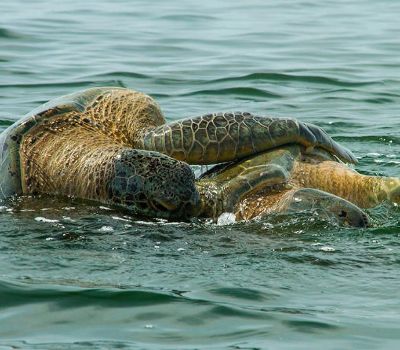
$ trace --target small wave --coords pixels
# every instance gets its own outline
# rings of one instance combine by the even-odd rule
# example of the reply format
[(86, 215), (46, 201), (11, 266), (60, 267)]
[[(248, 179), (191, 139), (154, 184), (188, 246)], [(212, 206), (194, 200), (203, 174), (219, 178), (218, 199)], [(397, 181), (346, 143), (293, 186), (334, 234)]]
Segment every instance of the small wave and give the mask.
[(336, 120), (331, 120), (327, 122), (326, 121), (322, 121), (318, 122), (318, 124), (319, 126), (324, 128), (333, 126), (338, 128), (342, 128), (347, 129), (345, 128), (351, 129), (362, 128), (363, 126), (363, 124), (359, 122), (352, 120), (340, 121), (342, 120), (334, 121)]
[(363, 82), (351, 81), (346, 81), (335, 78), (326, 77), (322, 76), (304, 75), (296, 75), (280, 73), (273, 73), (259, 72), (240, 76), (236, 76), (217, 79), (210, 81), (215, 83), (220, 82), (245, 81), (265, 80), (270, 81), (284, 81), (305, 82), (316, 83), (320, 84), (337, 86), (344, 87), (351, 87), (364, 86), (376, 84), (381, 83), (380, 81), (367, 81)]
[[(216, 317), (230, 315), (247, 318), (258, 316), (252, 310), (228, 303), (220, 303), (213, 300), (198, 298), (193, 298), (182, 295), (184, 292), (175, 290), (169, 291), (159, 291), (148, 289), (120, 289), (115, 287), (91, 288), (76, 287), (57, 285), (53, 286), (49, 285), (41, 284), (37, 287), (33, 284), (26, 284), (4, 281), (0, 281), (0, 296), (3, 306), (12, 307), (29, 304), (38, 303), (51, 303), (55, 306), (61, 309), (65, 309), (75, 307), (81, 307), (88, 304), (108, 308), (138, 307), (168, 304), (185, 303), (191, 307), (198, 306), (204, 306), (210, 309), (201, 315), (205, 316)], [(260, 301), (264, 300), (263, 294), (254, 290), (242, 288), (223, 288), (214, 290), (211, 294), (235, 297), (239, 299)]]
[(126, 87), (121, 80), (112, 80), (98, 81), (94, 82), (89, 80), (85, 81), (65, 82), (44, 83), (26, 84), (0, 84), (0, 89), (17, 88), (48, 88), (63, 87), (61, 88), (70, 87), (80, 87), (85, 88), (99, 86), (111, 86)]
[(16, 121), (14, 120), (0, 119), (0, 127), (7, 127), (11, 125)]
[(393, 99), (381, 97), (381, 98), (376, 97), (378, 98), (368, 98), (363, 100), (364, 102), (376, 104), (380, 104), (391, 103), (396, 102)]
[(335, 137), (335, 140), (339, 142), (360, 143), (377, 143), (381, 144), (384, 143), (397, 144), (395, 145), (400, 144), (400, 137), (398, 137), (390, 135), (370, 135), (366, 136), (341, 136)]
[(310, 320), (285, 320), (284, 323), (288, 326), (296, 330), (296, 331), (308, 333), (315, 333), (323, 331), (336, 331), (341, 328), (333, 323), (329, 323), (320, 321)]
[(165, 304), (180, 301), (181, 297), (171, 294), (158, 292), (147, 290), (125, 290), (114, 288), (93, 288), (63, 287), (59, 286), (55, 287), (42, 287), (38, 288), (28, 284), (19, 284), (2, 281), (0, 281), (0, 297), (2, 301), (2, 305), (13, 306), (30, 303), (45, 302), (53, 302), (61, 307), (69, 306), (78, 306), (90, 302), (90, 304), (96, 304), (104, 306), (115, 306), (117, 307), (146, 305)]
[(207, 15), (203, 15), (183, 14), (174, 14), (172, 15), (166, 15), (160, 16), (157, 18), (162, 19), (176, 21), (188, 21), (192, 22), (197, 21), (202, 21), (206, 20), (207, 21), (216, 19), (216, 17)]
[(99, 349), (118, 349), (137, 348), (137, 343), (124, 340), (125, 341), (117, 341), (95, 340), (87, 341), (89, 340), (81, 341), (49, 342), (26, 341), (16, 340), (0, 340), (0, 346), (2, 346), (2, 349), (21, 349), (44, 350), (68, 350), (72, 349), (76, 350)]
[(308, 264), (320, 266), (325, 267), (329, 267), (333, 268), (337, 265), (341, 263), (334, 259), (330, 259), (326, 257), (325, 258), (320, 255), (314, 254), (316, 255), (306, 254), (293, 254), (291, 255), (284, 256), (284, 259), (291, 263), (296, 264), (304, 264), (308, 265)]
[(360, 103), (358, 102), (363, 102), (371, 104), (385, 104), (392, 103), (396, 102), (396, 99), (385, 97), (380, 97), (362, 98), (356, 97), (336, 96), (324, 96), (323, 99), (326, 100), (337, 100), (342, 102), (346, 101)]
[(0, 39), (17, 39), (22, 37), (23, 36), (18, 33), (5, 28), (0, 28)]
[(134, 72), (124, 71), (113, 71), (111, 72), (103, 73), (91, 75), (86, 77), (90, 80), (93, 80), (90, 78), (128, 78), (145, 79), (149, 79), (153, 77), (143, 74)]
[(274, 294), (266, 294), (259, 291), (255, 289), (236, 287), (222, 287), (209, 290), (210, 293), (215, 295), (244, 300), (260, 301), (264, 301), (268, 298), (277, 296)]
[(178, 95), (179, 96), (184, 96), (207, 95), (229, 95), (250, 96), (258, 97), (275, 98), (280, 98), (281, 96), (275, 93), (260, 89), (251, 87), (234, 87), (232, 88), (215, 89), (199, 90), (195, 91)]

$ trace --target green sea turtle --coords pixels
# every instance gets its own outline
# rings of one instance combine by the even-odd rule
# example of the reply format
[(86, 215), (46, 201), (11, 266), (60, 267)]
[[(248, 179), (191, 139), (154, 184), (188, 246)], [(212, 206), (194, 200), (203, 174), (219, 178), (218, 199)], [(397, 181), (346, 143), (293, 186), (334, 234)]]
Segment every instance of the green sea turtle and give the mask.
[(316, 149), (307, 152), (302, 146), (293, 144), (279, 147), (232, 163), (219, 166), (202, 175), (196, 184), (201, 198), (198, 215), (216, 218), (224, 212), (234, 213), (237, 220), (246, 220), (274, 213), (289, 213), (313, 210), (323, 215), (332, 218), (340, 224), (347, 224), (353, 226), (367, 226), (369, 222), (368, 215), (360, 208), (370, 208), (384, 201), (400, 203), (400, 179), (392, 177), (364, 176), (339, 161), (330, 153), (322, 149)]
[(89, 88), (88, 89), (53, 100), (36, 109), (7, 129), (0, 135), (0, 195), (3, 199), (12, 195), (39, 193), (55, 194), (95, 200), (124, 206), (144, 215), (168, 217), (181, 217), (197, 211), (200, 201), (192, 170), (187, 164), (211, 164), (237, 160), (279, 146), (291, 143), (300, 144), (309, 150), (317, 146), (348, 162), (355, 162), (354, 156), (334, 141), (319, 127), (294, 120), (255, 116), (249, 113), (223, 113), (209, 114), (167, 124), (157, 103), (150, 97), (142, 93), (122, 88)]

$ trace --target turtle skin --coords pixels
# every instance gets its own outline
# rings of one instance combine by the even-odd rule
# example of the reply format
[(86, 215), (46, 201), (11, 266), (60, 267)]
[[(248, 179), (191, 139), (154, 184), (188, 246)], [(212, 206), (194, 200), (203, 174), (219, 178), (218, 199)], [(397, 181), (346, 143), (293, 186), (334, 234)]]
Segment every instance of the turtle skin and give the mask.
[[(193, 173), (188, 164), (211, 164), (234, 161), (283, 145), (295, 143), (302, 145), (309, 150), (319, 147), (348, 162), (357, 162), (351, 152), (338, 144), (319, 127), (292, 119), (263, 117), (241, 112), (208, 114), (166, 124), (165, 119), (157, 103), (148, 95), (124, 88), (102, 87), (89, 89), (55, 99), (34, 110), (3, 132), (0, 137), (0, 196), (4, 198), (14, 195), (43, 193), (83, 198), (123, 206), (137, 213), (149, 216), (182, 217), (194, 215), (200, 204), (200, 196), (195, 184)], [(227, 203), (237, 200), (242, 196), (236, 192)], [(256, 177), (251, 181), (260, 182)]]
[(310, 152), (300, 145), (287, 145), (263, 152), (245, 159), (216, 167), (205, 173), (199, 178), (196, 184), (200, 194), (201, 204), (196, 215), (216, 218), (224, 212), (230, 212), (235, 214), (237, 220), (247, 220), (278, 213), (289, 214), (302, 212), (318, 212), (320, 216), (332, 219), (336, 224), (363, 227), (369, 226), (371, 221), (363, 209), (373, 207), (385, 201), (391, 202), (396, 204), (400, 203), (400, 179), (392, 177), (368, 176), (360, 174), (343, 163), (330, 153), (325, 150), (317, 148)]

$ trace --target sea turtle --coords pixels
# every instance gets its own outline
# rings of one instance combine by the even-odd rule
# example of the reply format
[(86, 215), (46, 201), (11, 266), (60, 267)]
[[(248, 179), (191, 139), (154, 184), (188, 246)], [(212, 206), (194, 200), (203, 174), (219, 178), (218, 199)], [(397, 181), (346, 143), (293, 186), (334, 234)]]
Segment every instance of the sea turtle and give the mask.
[(201, 200), (197, 215), (216, 218), (224, 212), (234, 213), (238, 220), (243, 219), (247, 220), (273, 213), (289, 213), (313, 210), (334, 219), (340, 224), (347, 224), (351, 226), (368, 226), (369, 220), (367, 214), (360, 208), (370, 208), (386, 200), (395, 203), (400, 203), (400, 179), (392, 177), (382, 177), (361, 175), (341, 162), (329, 152), (318, 148), (307, 152), (303, 146), (294, 144), (283, 146), (257, 154), (248, 158), (214, 168), (202, 175), (196, 184)]
[(209, 114), (166, 124), (161, 110), (152, 98), (142, 93), (123, 88), (102, 87), (89, 89), (55, 99), (34, 110), (4, 131), (0, 137), (0, 197), (5, 198), (13, 195), (41, 193), (64, 195), (122, 205), (144, 215), (167, 217), (181, 217), (197, 211), (200, 200), (193, 173), (188, 164), (212, 164), (237, 160), (279, 146), (291, 143), (301, 144), (309, 150), (317, 146), (348, 162), (356, 162), (352, 154), (334, 141), (319, 127), (291, 119), (285, 119), (255, 116), (249, 113), (221, 113)]

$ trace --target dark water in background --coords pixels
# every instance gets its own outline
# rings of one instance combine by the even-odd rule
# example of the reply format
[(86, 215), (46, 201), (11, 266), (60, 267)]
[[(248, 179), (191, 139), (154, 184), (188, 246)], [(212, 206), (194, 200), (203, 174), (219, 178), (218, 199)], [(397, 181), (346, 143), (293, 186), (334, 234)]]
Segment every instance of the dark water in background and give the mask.
[[(337, 228), (314, 217), (300, 216), (266, 219), (261, 222), (218, 226), (204, 223), (171, 223), (140, 220), (92, 203), (46, 198), (24, 198), (13, 205), (4, 202), (0, 209), (0, 348), (81, 349), (138, 348), (143, 349), (398, 349), (400, 345), (400, 247), (399, 210), (385, 205), (371, 211), (377, 226), (366, 230)], [(104, 1), (18, 1), (0, 3), (0, 125), (2, 129), (39, 104), (51, 98), (88, 87), (107, 85), (131, 87), (153, 95), (159, 102), (169, 120), (215, 111), (240, 110), (279, 116), (291, 116), (321, 125), (338, 140), (354, 151), (360, 161), (357, 170), (369, 174), (399, 175), (400, 152), (400, 2), (394, 0), (298, 1), (233, 1), (217, 4), (213, 1)]]

